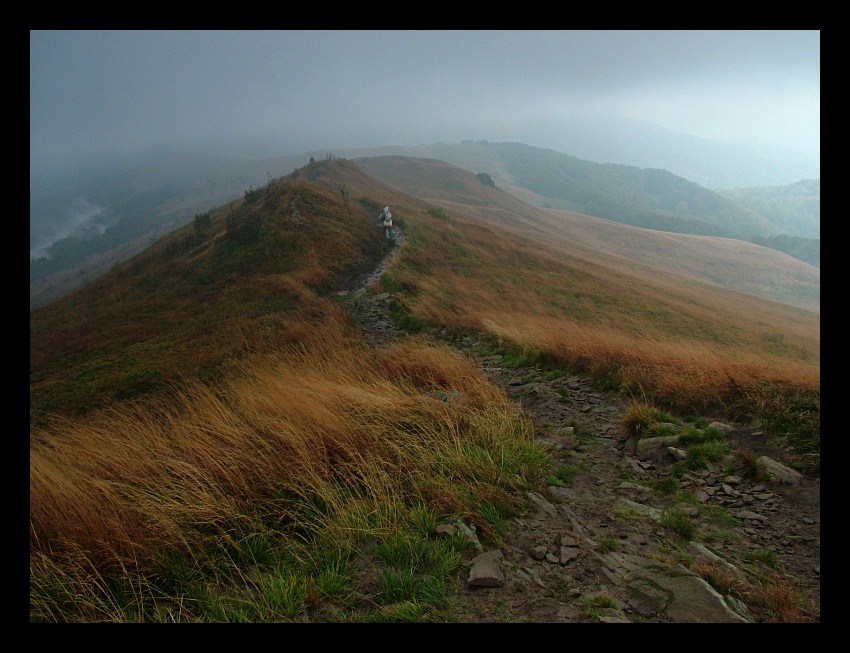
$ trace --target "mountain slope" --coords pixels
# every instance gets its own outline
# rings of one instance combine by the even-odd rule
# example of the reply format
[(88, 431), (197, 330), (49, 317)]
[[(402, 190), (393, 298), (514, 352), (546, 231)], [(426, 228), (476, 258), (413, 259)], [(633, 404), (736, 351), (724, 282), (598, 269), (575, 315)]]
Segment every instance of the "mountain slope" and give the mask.
[[(758, 214), (692, 182), (663, 170), (607, 163), (595, 163), (554, 151), (515, 143), (489, 143), (485, 141), (402, 148), (380, 148), (371, 155), (396, 155), (440, 159), (476, 173), (485, 172), (491, 175), (498, 185), (532, 203), (588, 214), (638, 226), (676, 232), (742, 238), (777, 235), (784, 231)], [(342, 156), (361, 158), (368, 154), (343, 151)]]
[[(74, 293), (31, 312), (30, 329), (31, 400), (34, 412), (40, 413), (62, 408), (63, 412), (87, 411), (95, 405), (147, 394), (181, 378), (220, 379), (229, 362), (298, 339), (310, 330), (326, 328), (330, 334), (339, 317), (317, 294), (342, 284), (345, 278), (374, 264), (386, 246), (368, 219), (371, 212), (341, 192), (339, 180), (331, 189), (301, 179), (278, 179), (244, 199), (198, 216), (191, 224), (170, 234)], [(304, 174), (315, 179), (318, 173), (308, 167)], [(372, 179), (374, 190), (384, 187)], [(382, 192), (377, 201), (392, 193)]]
[(415, 195), (463, 207), (483, 220), (499, 222), (535, 239), (541, 245), (581, 246), (591, 256), (603, 253), (614, 257), (633, 269), (648, 265), (645, 274), (677, 275), (732, 290), (785, 303), (819, 313), (820, 301), (820, 270), (777, 251), (738, 240), (652, 231), (580, 214), (538, 208), (528, 205), (509, 194), (487, 187), (473, 175), (438, 160), (419, 160), (408, 157), (377, 157), (358, 160), (359, 165), (374, 175)]
[[(30, 197), (30, 286), (31, 308), (43, 305), (97, 277), (112, 266), (141, 251), (155, 239), (188, 223), (198, 214), (206, 212), (226, 202), (241, 198), (244, 192), (292, 171), (296, 164), (268, 161), (189, 150), (180, 152), (156, 151), (79, 183), (50, 192), (43, 189)], [(307, 163), (307, 157), (298, 157), (298, 166)]]
[[(446, 161), (475, 173), (485, 173), (497, 180), (500, 187), (531, 205), (566, 210), (609, 219), (626, 224), (675, 233), (716, 236), (740, 239), (783, 252), (816, 267), (820, 267), (820, 242), (811, 238), (819, 238), (819, 180), (805, 180), (796, 184), (773, 190), (771, 199), (766, 202), (764, 190), (733, 189), (729, 191), (711, 191), (664, 170), (586, 161), (551, 150), (531, 147), (516, 143), (496, 143), (463, 141), (463, 143), (380, 148), (372, 150), (345, 151), (343, 155), (353, 158), (385, 156), (402, 156), (432, 158)], [(809, 212), (817, 210), (817, 236), (799, 237), (800, 210)], [(813, 216), (801, 218), (811, 226)]]
[[(364, 161), (326, 160), (304, 166), (296, 175), (279, 179), (169, 235), (74, 294), (31, 313), (31, 394), (35, 411), (48, 411), (59, 406), (82, 408), (101, 401), (126, 398), (183, 377), (219, 378), (227, 361), (291, 341), (297, 334), (337, 322), (339, 318), (319, 296), (371, 264), (386, 246), (372, 222), (379, 206), (389, 204), (406, 236), (405, 248), (387, 282), (398, 293), (399, 305), (414, 318), (454, 328), (483, 330), (516, 340), (543, 338), (536, 346), (544, 346), (549, 330), (574, 325), (577, 338), (623, 339), (631, 359), (654, 355), (660, 342), (696, 339), (693, 349), (724, 342), (735, 350), (730, 361), (741, 357), (736, 348), (745, 347), (753, 355), (772, 350), (819, 361), (819, 320), (816, 314), (719, 287), (748, 276), (802, 274), (810, 296), (818, 278), (817, 269), (802, 267), (789, 257), (734, 241), (709, 240), (716, 247), (706, 258), (702, 242), (687, 249), (686, 240), (605, 221), (531, 207), (463, 170), (442, 162), (389, 157)], [(392, 170), (398, 185), (379, 181), (380, 171)]]
[(802, 238), (820, 240), (820, 179), (805, 179), (793, 184), (781, 186), (722, 189), (715, 192), (732, 200), (738, 204), (766, 216), (790, 235)]
[[(31, 244), (30, 284), (31, 308), (40, 306), (93, 279), (109, 267), (143, 249), (153, 239), (192, 220), (193, 216), (289, 173), (311, 160), (331, 158), (335, 155), (326, 152), (261, 159), (255, 159), (196, 151), (158, 152), (117, 167), (87, 183), (61, 187), (51, 194), (31, 189)], [(499, 186), (528, 203), (608, 218), (620, 222), (673, 232), (742, 238), (782, 250), (814, 263), (808, 243), (789, 243), (777, 239), (784, 231), (752, 211), (668, 172), (627, 166), (594, 163), (549, 150), (512, 143), (466, 143), (343, 151), (337, 154), (351, 159), (388, 153), (441, 159), (475, 173), (485, 172), (495, 178)]]
[[(745, 442), (761, 448), (769, 437), (813, 469), (819, 461), (819, 315), (666, 273), (583, 242), (547, 240), (547, 216), (560, 221), (563, 214), (529, 206), (467, 171), (436, 161), (405, 161), (405, 174), (421, 196), (381, 180), (350, 160), (322, 160), (246, 193), (243, 199), (204, 213), (70, 296), (30, 312), (30, 617), (32, 621), (305, 622), (489, 620), (464, 611), (494, 606), (499, 594), (478, 595), (460, 611), (448, 600), (467, 573), (474, 547), (506, 548), (510, 564), (586, 522), (579, 561), (545, 564), (546, 589), (531, 584), (518, 615), (585, 622), (583, 595), (552, 601), (551, 586), (591, 587), (632, 571), (606, 564), (608, 577), (597, 577), (600, 549), (618, 511), (619, 493), (644, 464), (656, 473), (637, 476), (646, 491), (665, 495), (653, 509), (679, 508), (694, 479), (713, 479), (699, 488), (725, 500), (729, 469), (754, 458), (712, 455)], [(752, 544), (772, 543), (815, 502), (788, 512), (783, 504), (809, 492), (781, 492), (757, 476), (734, 486), (755, 494), (758, 504), (739, 503), (742, 517), (725, 502), (699, 502), (700, 528), (736, 564)], [(636, 535), (611, 555), (637, 553), (656, 572), (669, 566), (678, 580), (693, 551), (677, 526), (644, 518), (615, 532)], [(511, 517), (526, 514), (530, 493), (566, 487), (577, 473), (569, 520), (535, 523), (531, 547), (526, 527), (505, 531)], [(681, 430), (677, 444), (713, 462), (677, 472), (666, 448), (651, 456), (623, 450), (614, 436), (665, 433), (674, 420)], [(764, 591), (747, 593), (756, 606), (769, 589), (787, 590), (787, 579), (805, 565), (806, 591), (819, 598), (817, 571), (795, 545), (793, 566), (784, 555), (776, 584), (760, 566), (754, 573)], [(369, 314), (376, 303), (402, 333), (400, 341), (373, 348), (364, 339), (356, 315)], [(721, 416), (757, 426), (757, 436), (716, 441), (708, 424)], [(633, 607), (644, 622), (646, 604), (659, 621), (694, 621), (675, 604), (667, 617), (651, 592)], [(378, 206), (391, 206), (402, 243), (391, 247), (377, 224)], [(750, 528), (746, 511), (771, 507), (771, 529)], [(633, 229), (596, 219), (612, 229), (605, 241), (634, 238)], [(694, 577), (700, 616), (707, 582)], [(800, 532), (815, 540), (818, 518)], [(621, 583), (614, 596), (626, 600), (632, 589)], [(576, 234), (593, 231), (593, 224), (577, 222)], [(363, 309), (346, 314), (343, 299)], [(449, 524), (463, 532), (440, 534)]]

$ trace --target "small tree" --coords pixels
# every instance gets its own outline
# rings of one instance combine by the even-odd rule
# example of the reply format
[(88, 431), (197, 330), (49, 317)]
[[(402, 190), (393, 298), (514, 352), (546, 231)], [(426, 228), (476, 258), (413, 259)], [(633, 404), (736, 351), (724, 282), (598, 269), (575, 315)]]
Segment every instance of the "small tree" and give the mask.
[(208, 231), (211, 226), (211, 218), (209, 210), (208, 212), (201, 214), (196, 214), (194, 220), (194, 232), (199, 237), (203, 237)]
[(487, 173), (482, 172), (477, 174), (477, 178), (484, 184), (495, 188), (495, 183), (490, 175)]

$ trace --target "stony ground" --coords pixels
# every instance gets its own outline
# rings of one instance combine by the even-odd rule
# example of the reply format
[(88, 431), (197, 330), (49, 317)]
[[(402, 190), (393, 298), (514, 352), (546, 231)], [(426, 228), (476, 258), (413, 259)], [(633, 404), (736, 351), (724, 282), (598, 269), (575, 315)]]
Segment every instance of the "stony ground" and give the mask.
[[(588, 617), (588, 608), (597, 594), (614, 598), (618, 608), (596, 615), (602, 621), (736, 621), (733, 615), (715, 611), (716, 605), (678, 607), (657, 605), (632, 582), (636, 577), (647, 578), (651, 561), (664, 561), (668, 572), (680, 564), (691, 569), (709, 567), (737, 588), (730, 593), (745, 621), (820, 621), (820, 487), (817, 479), (793, 476), (788, 483), (747, 478), (736, 467), (735, 451), (747, 450), (791, 466), (797, 457), (756, 430), (719, 424), (733, 453), (702, 470), (688, 472), (679, 479), (678, 488), (698, 498), (697, 503), (677, 501), (682, 496), (658, 491), (674, 478), (673, 469), (685, 448), (649, 439), (638, 444), (625, 438), (619, 421), (627, 407), (622, 398), (593, 386), (588, 380), (576, 376), (547, 381), (543, 369), (505, 369), (484, 360), (485, 370), (532, 418), (539, 441), (553, 450), (556, 464), (574, 473), (563, 486), (549, 485), (541, 493), (555, 510), (538, 510), (529, 517), (514, 520), (516, 526), (502, 548), (506, 582), (497, 588), (478, 588), (462, 583), (458, 592), (469, 600), (465, 621), (585, 621)], [(661, 514), (671, 508), (689, 519), (700, 534), (690, 543), (662, 523)], [(800, 595), (799, 611), (785, 612), (783, 589)], [(673, 598), (677, 590), (655, 577), (648, 582)], [(571, 537), (570, 558), (565, 564), (558, 538)], [(758, 588), (774, 585), (779, 596), (763, 596)], [(679, 602), (695, 600), (683, 591), (678, 595)]]
[[(678, 477), (673, 472), (687, 448), (674, 438), (628, 440), (620, 421), (629, 406), (624, 398), (595, 387), (589, 379), (574, 375), (555, 378), (538, 367), (506, 367), (500, 355), (481, 356), (479, 344), (469, 338), (458, 347), (477, 360), (488, 377), (519, 405), (533, 422), (538, 440), (552, 451), (559, 475), (544, 480), (529, 497), (532, 512), (514, 520), (498, 550), (472, 549), (466, 561), (470, 571), (459, 579), (457, 619), (463, 622), (820, 622), (820, 480), (795, 473), (792, 467), (801, 457), (761, 432), (731, 424), (716, 423), (730, 445), (730, 455)], [(403, 335), (392, 323), (387, 312), (391, 297), (372, 290), (404, 237), (396, 228), (396, 248), (372, 273), (335, 297), (359, 322), (370, 345), (382, 348)], [(776, 463), (775, 475), (759, 478), (744, 473), (738, 451), (746, 451)], [(682, 537), (667, 519), (674, 514), (697, 533), (691, 540)], [(698, 500), (681, 501), (683, 491)]]

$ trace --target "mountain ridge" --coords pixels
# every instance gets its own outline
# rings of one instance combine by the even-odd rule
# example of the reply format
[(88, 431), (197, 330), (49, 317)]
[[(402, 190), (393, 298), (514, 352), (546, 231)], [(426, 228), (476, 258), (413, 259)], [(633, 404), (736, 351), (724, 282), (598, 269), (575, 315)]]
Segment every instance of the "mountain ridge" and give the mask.
[[(304, 154), (263, 160), (207, 156), (204, 160), (171, 155), (170, 159), (151, 158), (135, 174), (121, 169), (118, 175), (59, 193), (48, 201), (31, 201), (31, 251), (44, 251), (43, 256), (31, 260), (31, 307), (38, 306), (97, 276), (107, 267), (141, 249), (154, 238), (191, 220), (194, 215), (204, 212), (274, 178), (282, 177), (317, 156)], [(733, 236), (718, 225), (711, 225), (693, 215), (677, 217), (669, 211), (658, 211), (649, 206), (635, 214), (632, 207), (640, 201), (641, 191), (633, 187), (628, 193), (629, 201), (607, 201), (604, 189), (610, 171), (623, 170), (633, 177), (659, 174), (621, 166), (594, 164), (555, 152), (514, 144), (465, 143), (455, 145), (439, 144), (425, 148), (473, 172), (486, 172), (496, 178), (500, 186), (531, 203), (609, 218), (652, 228), (690, 233)], [(519, 147), (523, 156), (554, 161), (560, 166), (566, 161), (582, 170), (602, 175), (598, 181), (581, 191), (595, 197), (596, 207), (576, 204), (575, 200), (540, 196), (514, 182), (507, 156), (500, 159), (493, 154), (493, 149), (512, 150)], [(91, 216), (76, 231), (45, 246), (43, 238), (50, 237), (49, 221), (72, 208), (82, 197), (90, 208)], [(758, 244), (779, 247), (771, 238), (782, 230), (772, 227), (752, 212), (723, 208), (725, 214), (716, 219), (748, 221), (761, 239)], [(682, 205), (681, 193), (704, 195), (707, 191), (664, 172), (664, 183), (685, 184), (684, 190), (677, 190)], [(382, 148), (381, 151), (415, 153), (423, 148)], [(375, 150), (342, 151), (349, 158), (353, 154), (374, 154)], [(806, 261), (819, 263), (812, 254), (798, 254)], [(715, 201), (729, 202), (724, 197), (709, 195)], [(659, 196), (655, 201), (676, 202)], [(738, 238), (746, 235), (736, 226)], [(563, 175), (555, 183), (563, 186)]]
[[(776, 300), (816, 312), (820, 310), (820, 274), (817, 268), (769, 248), (733, 239), (697, 235), (677, 234), (644, 229), (578, 213), (531, 207), (510, 193), (500, 194), (489, 188), (488, 194), (495, 208), (508, 218), (501, 224), (519, 228), (527, 235), (534, 232), (539, 245), (553, 242), (581, 244), (590, 251), (617, 256), (632, 265), (642, 264), (666, 274), (675, 274), (740, 292)], [(463, 195), (458, 189), (462, 188), (457, 169), (441, 160), (420, 160), (409, 157), (378, 157), (358, 160), (358, 164), (374, 175), (413, 194), (460, 205), (488, 204)], [(466, 184), (484, 186), (467, 172)], [(786, 292), (789, 287), (795, 288), (793, 293)]]
[[(425, 259), (417, 263), (434, 278), (429, 281), (404, 264), (394, 273), (395, 283), (410, 292), (408, 311), (421, 321), (454, 305), (461, 328), (480, 328), (495, 315), (460, 318), (464, 311), (451, 293), (466, 293), (463, 285), (451, 291), (455, 283), (487, 286), (489, 292), (515, 293), (532, 282), (539, 300), (549, 295), (555, 313), (618, 325), (629, 314), (642, 325), (644, 311), (678, 322), (699, 306), (702, 315), (695, 324), (717, 320), (735, 324), (765, 312), (765, 323), (819, 320), (819, 270), (777, 252), (738, 241), (704, 238), (688, 249), (688, 237), (637, 229), (598, 218), (528, 206), (506, 192), (486, 184), (471, 173), (443, 161), (404, 159), (369, 159), (371, 169), (344, 159), (317, 161), (299, 170), (297, 175), (276, 179), (237, 202), (225, 204), (168, 235), (72, 294), (31, 312), (31, 367), (35, 370), (82, 347), (92, 347), (100, 329), (110, 324), (118, 351), (131, 351), (140, 333), (161, 333), (146, 346), (149, 372), (137, 370), (138, 360), (123, 362), (124, 353), (111, 363), (120, 377), (139, 375), (140, 389), (175, 364), (167, 362), (187, 347), (214, 357), (228, 339), (241, 337), (230, 331), (243, 313), (289, 312), (314, 314), (319, 323), (331, 318), (315, 294), (336, 286), (374, 260), (382, 245), (379, 230), (370, 223), (382, 205), (391, 205), (396, 223), (407, 231), (405, 250)], [(778, 299), (744, 294), (706, 277), (722, 275), (727, 282), (764, 276), (778, 287), (794, 278), (799, 286), (807, 284), (801, 296)], [(380, 164), (414, 178), (422, 197), (373, 174)], [(728, 255), (698, 256), (708, 243), (739, 248)], [(210, 340), (209, 328), (218, 321), (207, 312), (225, 310), (223, 331)], [(520, 264), (503, 270), (504, 261), (514, 259)], [(205, 355), (190, 364), (203, 367)], [(183, 335), (167, 335), (172, 328)]]

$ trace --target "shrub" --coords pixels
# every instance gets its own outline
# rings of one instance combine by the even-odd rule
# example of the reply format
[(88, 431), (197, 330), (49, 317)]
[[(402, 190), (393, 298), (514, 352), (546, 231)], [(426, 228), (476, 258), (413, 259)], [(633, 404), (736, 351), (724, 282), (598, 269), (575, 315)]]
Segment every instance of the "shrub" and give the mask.
[(492, 178), (488, 173), (482, 173), (477, 173), (477, 178), (484, 184), (495, 188), (495, 183)]
[(441, 220), (448, 221), (449, 217), (447, 213), (441, 208), (430, 208), (425, 212), (430, 216)]
[(734, 593), (739, 593), (746, 586), (746, 582), (731, 571), (712, 562), (701, 560), (693, 566), (693, 571), (707, 582), (723, 596), (728, 596)]
[(247, 205), (253, 204), (260, 199), (262, 195), (262, 190), (258, 189), (252, 187), (244, 192), (244, 203)]

